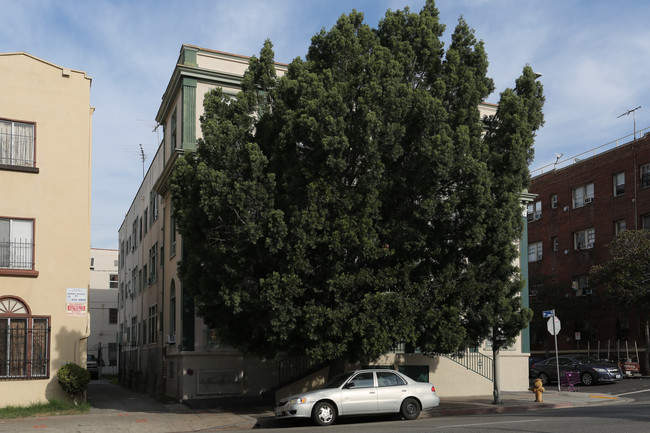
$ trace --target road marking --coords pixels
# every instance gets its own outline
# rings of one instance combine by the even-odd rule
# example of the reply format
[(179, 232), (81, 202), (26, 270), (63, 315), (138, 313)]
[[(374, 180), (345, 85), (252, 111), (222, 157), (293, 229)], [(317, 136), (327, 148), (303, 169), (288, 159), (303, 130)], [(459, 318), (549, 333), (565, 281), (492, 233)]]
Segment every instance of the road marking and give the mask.
[(619, 399), (615, 396), (611, 397), (613, 396), (595, 395), (589, 395), (590, 398), (610, 399), (614, 400)]
[(648, 390), (642, 390), (630, 392), (618, 394), (615, 395), (617, 396), (622, 396), (634, 394), (648, 392), (650, 392), (650, 389), (646, 389)]
[(438, 429), (459, 428), (474, 427), (482, 425), (487, 425), (508, 424), (523, 423), (543, 421), (545, 420), (540, 418), (541, 419), (525, 420), (510, 421), (496, 422), (484, 423), (466, 424), (456, 425), (440, 426), (435, 429)]

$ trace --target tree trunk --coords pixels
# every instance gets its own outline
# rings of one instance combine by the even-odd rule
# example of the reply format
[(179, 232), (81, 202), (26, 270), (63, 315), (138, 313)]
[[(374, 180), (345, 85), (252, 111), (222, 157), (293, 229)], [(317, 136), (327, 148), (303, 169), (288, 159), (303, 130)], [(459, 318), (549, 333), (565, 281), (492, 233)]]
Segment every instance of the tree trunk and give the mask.
[[(642, 370), (644, 374), (650, 374), (650, 317), (646, 316), (645, 321), (645, 352), (643, 356), (643, 365)], [(639, 358), (637, 361), (642, 362)]]
[(498, 355), (498, 349), (495, 349), (494, 342), (493, 344), (493, 390), (493, 404), (502, 404), (499, 387), (498, 374), (498, 367), (497, 363)]

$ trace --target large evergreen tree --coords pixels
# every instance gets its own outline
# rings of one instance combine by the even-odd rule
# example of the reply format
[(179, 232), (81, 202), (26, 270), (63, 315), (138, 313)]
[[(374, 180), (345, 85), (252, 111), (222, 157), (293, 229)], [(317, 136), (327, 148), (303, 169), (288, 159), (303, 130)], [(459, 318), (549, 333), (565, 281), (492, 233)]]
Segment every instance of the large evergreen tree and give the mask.
[(230, 100), (217, 88), (206, 96), (201, 122), (203, 134), (196, 151), (178, 160), (170, 183), (176, 217), (185, 245), (181, 271), (184, 288), (193, 295), (200, 314), (228, 343), (244, 351), (270, 357), (279, 352), (305, 354), (317, 360), (372, 360), (401, 342), (421, 348), (426, 353), (451, 352), (497, 334), (509, 342), (520, 330), (529, 316), (517, 295), (522, 286), (514, 262), (522, 224), (519, 194), (527, 185), (534, 133), (541, 126), (543, 95), (528, 66), (514, 90), (504, 91), (497, 115), (484, 125), (477, 108), (495, 88), (487, 75), (487, 54), (462, 18), (445, 53), (441, 39), (444, 29), (432, 0), (420, 12), (388, 11), (376, 30), (367, 25), (358, 11), (342, 16), (334, 27), (314, 36), (306, 58), (292, 61), (285, 76), (276, 79), (270, 41), (252, 61), (237, 98)]

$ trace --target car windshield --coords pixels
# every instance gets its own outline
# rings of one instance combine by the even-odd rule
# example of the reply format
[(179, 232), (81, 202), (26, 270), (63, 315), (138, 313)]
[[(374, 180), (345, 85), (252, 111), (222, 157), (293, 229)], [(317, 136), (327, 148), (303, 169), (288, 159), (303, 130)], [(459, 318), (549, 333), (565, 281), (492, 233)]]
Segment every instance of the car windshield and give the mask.
[(354, 372), (346, 372), (336, 376), (323, 386), (323, 389), (332, 388), (337, 388), (341, 386)]

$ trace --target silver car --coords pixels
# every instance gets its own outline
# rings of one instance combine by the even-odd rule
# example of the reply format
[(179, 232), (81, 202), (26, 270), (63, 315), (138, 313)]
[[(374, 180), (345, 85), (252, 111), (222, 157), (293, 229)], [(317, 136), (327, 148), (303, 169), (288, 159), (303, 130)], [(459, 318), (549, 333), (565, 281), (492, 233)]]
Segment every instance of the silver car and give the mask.
[(396, 371), (387, 369), (367, 369), (344, 373), (334, 378), (321, 389), (294, 395), (281, 399), (275, 409), (275, 418), (311, 418), (317, 425), (331, 425), (338, 416), (399, 413), (406, 419), (416, 419), (422, 411), (431, 409), (440, 405), (433, 384), (418, 382)]

